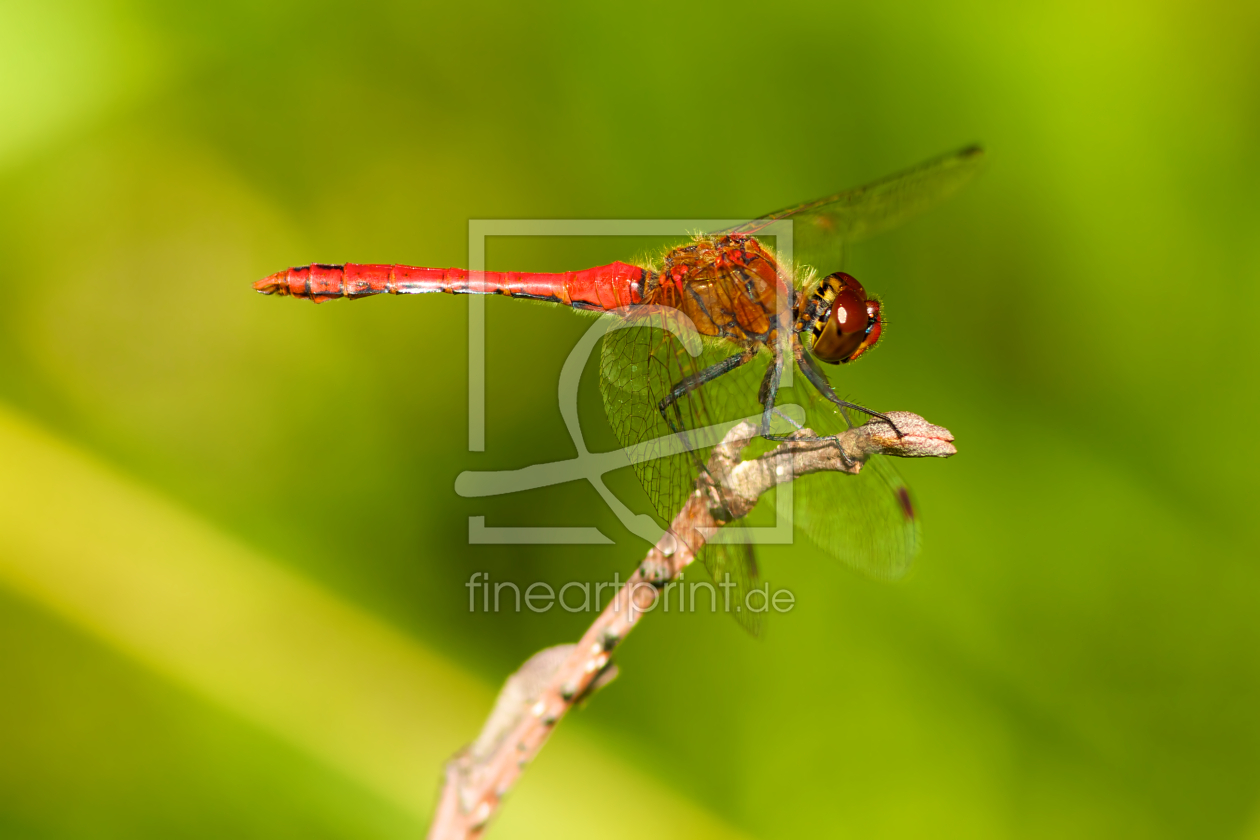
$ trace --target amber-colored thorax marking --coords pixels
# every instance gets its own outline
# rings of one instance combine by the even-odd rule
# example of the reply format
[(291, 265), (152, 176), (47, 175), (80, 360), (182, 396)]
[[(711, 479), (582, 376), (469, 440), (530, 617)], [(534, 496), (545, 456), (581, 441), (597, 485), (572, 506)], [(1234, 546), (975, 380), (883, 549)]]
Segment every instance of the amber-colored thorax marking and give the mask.
[[(689, 317), (701, 335), (722, 338), (744, 347), (768, 345), (775, 339), (779, 323), (791, 323), (794, 294), (780, 273), (775, 257), (753, 238), (744, 236), (701, 237), (690, 244), (676, 248), (668, 253), (659, 272), (648, 276), (643, 303), (675, 308)], [(774, 317), (781, 306), (787, 311)]]

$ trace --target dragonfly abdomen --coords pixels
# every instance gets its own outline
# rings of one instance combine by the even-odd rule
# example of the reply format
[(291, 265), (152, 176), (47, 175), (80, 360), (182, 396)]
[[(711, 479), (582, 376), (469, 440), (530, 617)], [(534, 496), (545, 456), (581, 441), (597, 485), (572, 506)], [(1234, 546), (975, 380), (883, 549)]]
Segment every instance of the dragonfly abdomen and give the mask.
[(642, 267), (617, 262), (585, 270), (560, 273), (502, 272), (472, 272), (457, 268), (431, 268), (384, 264), (314, 265), (290, 268), (257, 281), (252, 286), (261, 293), (308, 299), (318, 303), (338, 298), (357, 298), (380, 294), (417, 294), (442, 292), (452, 294), (498, 294), (510, 297), (547, 301), (583, 309), (608, 310), (641, 303), (646, 272)]

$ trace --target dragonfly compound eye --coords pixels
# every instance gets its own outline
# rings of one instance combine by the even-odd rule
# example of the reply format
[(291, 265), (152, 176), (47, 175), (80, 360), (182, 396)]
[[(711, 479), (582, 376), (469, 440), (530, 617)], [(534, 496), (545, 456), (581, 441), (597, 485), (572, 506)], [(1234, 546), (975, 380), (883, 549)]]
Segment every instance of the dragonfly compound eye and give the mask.
[(857, 358), (877, 344), (880, 338), (882, 330), (881, 303), (877, 300), (866, 300), (866, 307), (868, 323), (865, 337), (856, 350), (844, 361), (851, 361)]
[(879, 301), (867, 299), (865, 291), (859, 282), (848, 274), (836, 273), (825, 279), (817, 293), (825, 300), (830, 298), (830, 306), (823, 324), (815, 330), (815, 339), (810, 350), (820, 360), (834, 364), (851, 361), (859, 356), (877, 342), (881, 326)]

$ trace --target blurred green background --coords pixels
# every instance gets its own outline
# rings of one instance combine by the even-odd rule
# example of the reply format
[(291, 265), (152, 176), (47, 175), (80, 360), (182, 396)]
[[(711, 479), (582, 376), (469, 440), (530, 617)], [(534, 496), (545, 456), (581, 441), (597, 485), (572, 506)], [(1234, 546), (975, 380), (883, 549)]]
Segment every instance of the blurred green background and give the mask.
[[(883, 296), (893, 322), (878, 353), (843, 374), (847, 392), (878, 408), (913, 410), (954, 430), (962, 453), (951, 461), (904, 464), (925, 518), (925, 550), (910, 581), (882, 586), (842, 570), (806, 544), (763, 551), (767, 579), (796, 593), (798, 606), (753, 642), (723, 615), (653, 616), (619, 653), (622, 677), (562, 727), (509, 800), (491, 836), (995, 837), (1260, 837), (1260, 576), (1252, 414), (1260, 373), (1260, 7), (1253, 3), (637, 4), (164, 3), (0, 2), (0, 830), (2, 837), (420, 837), (436, 796), (441, 760), (473, 737), (501, 679), (539, 647), (577, 639), (589, 616), (469, 613), (464, 582), (477, 570), (499, 581), (603, 580), (629, 572), (645, 550), (581, 483), (493, 499), (460, 499), (452, 489), (460, 471), (512, 468), (573, 455), (554, 399), (559, 367), (590, 321), (547, 306), (488, 300), (487, 451), (467, 452), (467, 300), (443, 296), (315, 305), (257, 297), (249, 282), (291, 264), (350, 261), (464, 265), (469, 218), (690, 218), (748, 216), (866, 181), (975, 140), (990, 149), (988, 170), (957, 199), (854, 252), (850, 269)], [(488, 267), (560, 271), (638, 255), (618, 239), (492, 240)], [(496, 525), (596, 525), (618, 543), (605, 547), (468, 546), (468, 516)], [(612, 448), (594, 387), (581, 397), (591, 446)], [(648, 509), (629, 472), (612, 482), (629, 505)]]

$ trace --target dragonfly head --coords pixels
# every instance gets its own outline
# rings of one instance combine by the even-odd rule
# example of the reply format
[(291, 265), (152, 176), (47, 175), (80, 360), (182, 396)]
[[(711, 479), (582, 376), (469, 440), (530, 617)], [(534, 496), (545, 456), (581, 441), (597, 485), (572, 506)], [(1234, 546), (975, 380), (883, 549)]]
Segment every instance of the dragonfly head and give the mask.
[(855, 360), (878, 342), (882, 328), (881, 305), (878, 300), (869, 298), (860, 283), (848, 274), (837, 272), (826, 277), (819, 285), (811, 299), (809, 308), (814, 316), (808, 321), (813, 337), (810, 349), (815, 357), (827, 363), (838, 364)]

